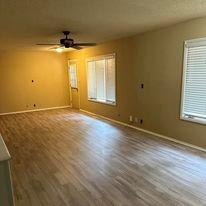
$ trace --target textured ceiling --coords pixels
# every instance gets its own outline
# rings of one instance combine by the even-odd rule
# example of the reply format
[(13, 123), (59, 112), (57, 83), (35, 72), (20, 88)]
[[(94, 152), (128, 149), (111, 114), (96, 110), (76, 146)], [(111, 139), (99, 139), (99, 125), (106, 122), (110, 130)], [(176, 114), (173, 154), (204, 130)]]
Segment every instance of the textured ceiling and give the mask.
[(200, 17), (206, 15), (206, 0), (0, 0), (0, 49), (40, 50), (46, 48), (35, 46), (35, 43), (48, 42), (57, 42), (61, 35), (61, 30), (68, 30), (72, 31), (72, 36), (76, 41), (93, 42), (97, 42), (98, 43), (119, 38), (133, 35), (145, 31), (172, 24), (194, 18)]

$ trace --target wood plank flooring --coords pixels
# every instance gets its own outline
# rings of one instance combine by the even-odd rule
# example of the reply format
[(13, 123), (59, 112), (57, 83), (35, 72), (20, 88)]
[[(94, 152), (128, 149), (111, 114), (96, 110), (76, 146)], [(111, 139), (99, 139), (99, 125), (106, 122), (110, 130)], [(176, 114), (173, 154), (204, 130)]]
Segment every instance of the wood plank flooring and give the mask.
[(98, 119), (70, 109), (54, 110), (20, 114), (0, 116), (0, 131), (8, 147), (12, 157), (11, 165), (14, 188), (16, 206), (113, 206), (191, 206), (199, 206), (206, 205), (206, 153), (195, 150), (139, 132), (133, 129), (117, 125), (107, 121)]

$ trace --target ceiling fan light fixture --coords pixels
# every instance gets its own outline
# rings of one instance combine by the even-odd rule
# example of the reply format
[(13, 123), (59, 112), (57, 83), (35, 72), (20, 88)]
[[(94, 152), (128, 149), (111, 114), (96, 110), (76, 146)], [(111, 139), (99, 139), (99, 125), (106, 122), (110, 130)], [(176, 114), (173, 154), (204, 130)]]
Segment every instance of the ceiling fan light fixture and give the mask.
[(63, 48), (59, 47), (54, 50), (58, 53), (61, 53), (63, 50)]

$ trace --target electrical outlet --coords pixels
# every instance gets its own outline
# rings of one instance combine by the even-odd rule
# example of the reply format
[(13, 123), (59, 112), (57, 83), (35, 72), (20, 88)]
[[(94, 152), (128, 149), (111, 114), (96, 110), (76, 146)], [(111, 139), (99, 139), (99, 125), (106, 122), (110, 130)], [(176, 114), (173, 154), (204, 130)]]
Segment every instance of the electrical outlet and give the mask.
[(129, 121), (132, 122), (133, 122), (133, 116), (131, 114), (129, 117)]

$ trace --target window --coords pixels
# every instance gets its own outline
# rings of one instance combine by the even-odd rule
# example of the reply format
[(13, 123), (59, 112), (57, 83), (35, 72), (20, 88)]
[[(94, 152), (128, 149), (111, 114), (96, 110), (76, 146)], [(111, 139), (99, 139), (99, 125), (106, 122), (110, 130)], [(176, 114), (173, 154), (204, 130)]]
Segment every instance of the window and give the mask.
[(184, 59), (184, 65), (183, 82), (182, 101), (181, 114), (181, 118), (191, 121), (198, 122), (206, 124), (206, 39), (198, 39), (185, 42)]
[(77, 88), (77, 68), (76, 64), (70, 64), (69, 67), (70, 80), (70, 84), (72, 88)]
[(115, 84), (115, 56), (113, 55), (108, 55), (106, 56), (94, 58), (87, 60), (87, 73), (88, 93), (88, 99), (91, 100), (110, 104), (114, 104), (116, 103)]

